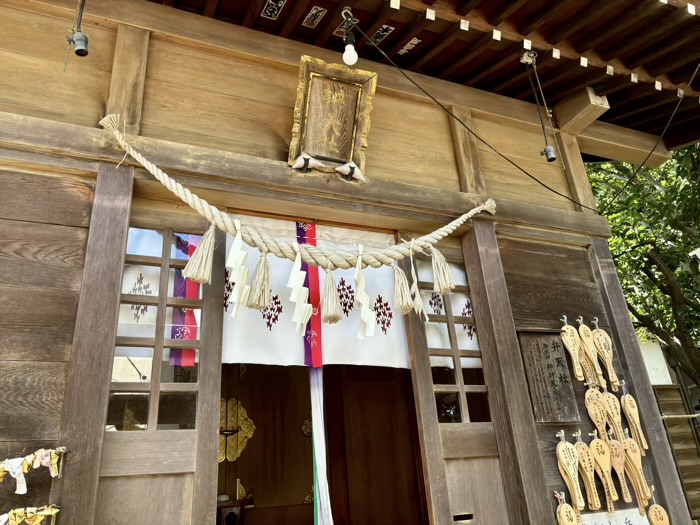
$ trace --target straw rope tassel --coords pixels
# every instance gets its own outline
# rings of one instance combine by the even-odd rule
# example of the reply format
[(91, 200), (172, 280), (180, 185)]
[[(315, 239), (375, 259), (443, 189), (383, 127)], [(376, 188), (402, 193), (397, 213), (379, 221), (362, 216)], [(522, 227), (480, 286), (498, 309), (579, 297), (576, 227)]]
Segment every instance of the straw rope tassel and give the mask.
[(409, 283), (404, 271), (395, 264), (392, 264), (392, 268), (394, 272), (394, 307), (403, 315), (408, 314), (413, 308), (413, 302)]
[(196, 249), (183, 271), (182, 275), (194, 282), (210, 284), (211, 280), (213, 255), (215, 244), (215, 232), (216, 226), (212, 223), (204, 235), (199, 245)]
[(442, 295), (448, 294), (455, 286), (455, 282), (448, 264), (444, 256), (433, 246), (431, 246), (432, 264), (432, 268), (434, 276), (434, 291), (439, 294)]
[(256, 267), (252, 283), (248, 302), (245, 306), (251, 309), (263, 310), (269, 307), (271, 300), (270, 277), (270, 268), (267, 259), (268, 251), (263, 251), (261, 255), (260, 259)]
[[(237, 233), (232, 217), (227, 213), (218, 209), (183, 186), (133, 148), (127, 141), (126, 135), (118, 129), (119, 121), (118, 115), (111, 114), (99, 122), (104, 128), (112, 133), (120, 147), (170, 191), (199, 214), (220, 229), (233, 235)], [(356, 264), (358, 256), (356, 253), (339, 249), (322, 248), (303, 244), (300, 248), (302, 261), (310, 265), (332, 269), (352, 269)], [(242, 238), (245, 243), (262, 251), (266, 250), (277, 257), (294, 261), (296, 254), (291, 243), (281, 238), (275, 238), (252, 227), (243, 225), (242, 230)], [(476, 207), (435, 231), (415, 239), (414, 243), (417, 249), (427, 250), (429, 246), (435, 244), (452, 233), (472, 217), (481, 212), (495, 213), (495, 202), (489, 198), (485, 203)], [(408, 242), (380, 249), (367, 248), (363, 255), (363, 264), (376, 268), (389, 265), (408, 256), (410, 251)]]
[(412, 283), (410, 288), (410, 292), (413, 298), (412, 303), (412, 308), (423, 322), (428, 322), (429, 318), (424, 309), (423, 302), (418, 284), (418, 280), (415, 268), (414, 262), (413, 247), (414, 241), (412, 238), (411, 243), (410, 253), (411, 269)]
[(342, 309), (340, 299), (338, 293), (336, 282), (331, 270), (327, 268), (323, 295), (321, 299), (322, 317), (322, 322), (328, 324), (334, 324), (339, 322), (342, 318)]

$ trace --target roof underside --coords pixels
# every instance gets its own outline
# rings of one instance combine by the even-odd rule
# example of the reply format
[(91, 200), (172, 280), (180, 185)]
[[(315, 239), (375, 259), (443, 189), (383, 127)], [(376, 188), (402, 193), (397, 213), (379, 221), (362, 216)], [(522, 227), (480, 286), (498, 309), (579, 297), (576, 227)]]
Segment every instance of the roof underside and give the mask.
[[(611, 109), (599, 117), (602, 121), (657, 135), (661, 133), (683, 89), (685, 97), (665, 138), (667, 147), (674, 148), (700, 141), (700, 128), (696, 120), (700, 115), (700, 74), (689, 87), (688, 83), (700, 57), (700, 19), (695, 14), (697, 0), (449, 0), (401, 0), (399, 9), (392, 8), (386, 0), (151, 0), (202, 15), (333, 50), (342, 51), (341, 9), (345, 6), (351, 7), (361, 29), (376, 40), (381, 48), (403, 68), (456, 83), (527, 101), (535, 102), (525, 67), (519, 60), (524, 51), (524, 40), (528, 38), (538, 55), (538, 69), (548, 105), (553, 106), (560, 100), (585, 86), (592, 86), (598, 95), (607, 96)], [(383, 60), (376, 48), (358, 37), (356, 47), (362, 58), (379, 62)], [(560, 50), (560, 59), (553, 58), (552, 48)], [(466, 31), (460, 20), (470, 21)]]

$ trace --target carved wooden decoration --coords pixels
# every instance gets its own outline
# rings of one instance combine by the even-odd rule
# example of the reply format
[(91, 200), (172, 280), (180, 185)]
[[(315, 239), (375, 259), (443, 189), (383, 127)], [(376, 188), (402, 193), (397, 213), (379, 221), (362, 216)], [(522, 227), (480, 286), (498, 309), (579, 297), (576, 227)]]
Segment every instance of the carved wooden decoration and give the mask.
[(302, 55), (299, 76), (299, 83), (294, 113), (294, 122), (289, 154), (289, 162), (291, 166), (302, 151), (315, 158), (342, 164), (353, 161), (364, 173), (365, 153), (370, 125), (370, 114), (377, 81), (377, 73), (348, 68), (341, 64), (328, 64), (318, 59)]

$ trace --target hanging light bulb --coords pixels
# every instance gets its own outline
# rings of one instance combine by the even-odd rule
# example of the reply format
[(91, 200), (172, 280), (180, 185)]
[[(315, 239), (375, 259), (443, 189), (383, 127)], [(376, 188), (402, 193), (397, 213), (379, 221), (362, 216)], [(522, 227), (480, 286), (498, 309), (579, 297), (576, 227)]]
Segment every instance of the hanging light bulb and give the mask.
[(345, 33), (344, 40), (345, 50), (343, 54), (343, 60), (346, 65), (351, 66), (357, 63), (359, 57), (354, 47), (355, 41), (354, 34), (348, 29)]

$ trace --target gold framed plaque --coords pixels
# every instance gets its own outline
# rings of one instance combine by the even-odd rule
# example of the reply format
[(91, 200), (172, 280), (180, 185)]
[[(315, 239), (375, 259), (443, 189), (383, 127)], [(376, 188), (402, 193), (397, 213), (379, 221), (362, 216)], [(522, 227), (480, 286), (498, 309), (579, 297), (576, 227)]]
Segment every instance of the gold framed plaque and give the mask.
[(298, 86), (289, 156), (289, 165), (293, 164), (302, 151), (317, 159), (343, 164), (353, 161), (363, 172), (365, 167), (365, 151), (370, 125), (370, 114), (377, 81), (377, 73), (349, 68), (341, 64), (329, 64), (321, 60), (308, 56), (302, 56), (301, 60)]

